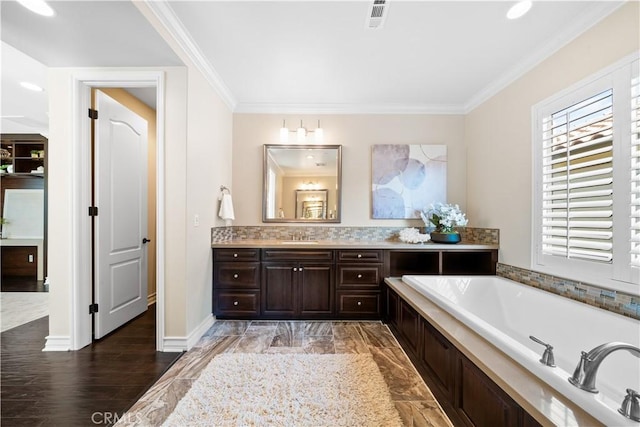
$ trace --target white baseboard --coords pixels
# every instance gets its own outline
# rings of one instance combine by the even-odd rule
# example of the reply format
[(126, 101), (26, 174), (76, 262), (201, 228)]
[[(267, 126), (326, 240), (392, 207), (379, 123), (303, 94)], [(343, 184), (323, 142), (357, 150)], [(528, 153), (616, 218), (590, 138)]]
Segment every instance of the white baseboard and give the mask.
[(187, 343), (187, 349), (191, 349), (199, 340), (211, 327), (214, 323), (215, 319), (213, 315), (209, 314), (193, 332), (188, 336)]
[(46, 341), (45, 346), (42, 351), (71, 351), (71, 341), (69, 336), (45, 336)]
[(165, 337), (163, 340), (163, 352), (179, 352), (186, 351), (192, 348), (214, 323), (215, 319), (213, 315), (209, 315), (186, 337), (181, 337), (177, 336), (171, 337)]
[(149, 306), (157, 302), (157, 294), (155, 293), (151, 294), (149, 294), (147, 298), (147, 306)]
[(162, 352), (181, 352), (186, 351), (187, 347), (187, 339), (184, 337), (164, 337), (163, 340), (163, 345)]

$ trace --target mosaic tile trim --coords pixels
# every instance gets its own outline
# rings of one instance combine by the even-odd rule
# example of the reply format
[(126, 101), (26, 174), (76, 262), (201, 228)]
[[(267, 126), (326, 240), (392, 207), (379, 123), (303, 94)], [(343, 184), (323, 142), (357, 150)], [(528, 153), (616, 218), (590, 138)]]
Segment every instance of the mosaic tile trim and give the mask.
[[(283, 240), (291, 239), (293, 235), (302, 235), (312, 240), (368, 241), (399, 241), (398, 234), (404, 227), (348, 227), (326, 226), (297, 226), (238, 226), (214, 227), (211, 231), (211, 237), (212, 243), (235, 239)], [(465, 243), (480, 244), (499, 244), (499, 229), (486, 229), (466, 227), (459, 229), (462, 239)]]
[(575, 300), (619, 314), (640, 320), (640, 297), (601, 288), (595, 285), (525, 269), (505, 264), (498, 263), (496, 275), (503, 277), (568, 298)]

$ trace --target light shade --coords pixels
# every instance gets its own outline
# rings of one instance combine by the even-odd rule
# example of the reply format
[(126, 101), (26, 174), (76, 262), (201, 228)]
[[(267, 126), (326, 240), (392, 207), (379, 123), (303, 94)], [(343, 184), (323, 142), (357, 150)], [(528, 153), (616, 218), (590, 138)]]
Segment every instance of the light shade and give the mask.
[(508, 11), (506, 15), (508, 19), (517, 19), (521, 17), (529, 11), (532, 6), (532, 2), (529, 0), (522, 0), (517, 3), (511, 7)]
[(280, 130), (280, 142), (284, 143), (288, 142), (289, 130), (288, 128), (284, 127), (283, 126)]
[(306, 137), (306, 130), (302, 125), (302, 121), (299, 128), (296, 131), (298, 143), (299, 142), (304, 142)]
[(19, 4), (33, 12), (42, 16), (50, 17), (55, 14), (54, 10), (43, 0), (17, 0)]
[(32, 91), (41, 92), (45, 90), (41, 87), (33, 83), (22, 81), (24, 82), (20, 82), (20, 85), (24, 88)]
[(324, 139), (323, 130), (322, 128), (318, 127), (314, 132), (315, 138), (315, 142), (318, 143), (322, 143)]

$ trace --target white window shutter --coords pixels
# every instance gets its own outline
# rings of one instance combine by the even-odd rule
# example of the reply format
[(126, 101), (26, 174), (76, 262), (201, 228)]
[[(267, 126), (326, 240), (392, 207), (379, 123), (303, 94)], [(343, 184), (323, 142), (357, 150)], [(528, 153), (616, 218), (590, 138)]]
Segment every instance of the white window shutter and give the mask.
[(547, 255), (611, 263), (613, 257), (613, 91), (609, 89), (553, 114), (543, 119), (542, 182), (542, 252)]
[(640, 268), (640, 78), (636, 71), (632, 80), (631, 111), (631, 191), (631, 207), (630, 211), (631, 219), (631, 234), (630, 238), (631, 246), (631, 264), (632, 268)]

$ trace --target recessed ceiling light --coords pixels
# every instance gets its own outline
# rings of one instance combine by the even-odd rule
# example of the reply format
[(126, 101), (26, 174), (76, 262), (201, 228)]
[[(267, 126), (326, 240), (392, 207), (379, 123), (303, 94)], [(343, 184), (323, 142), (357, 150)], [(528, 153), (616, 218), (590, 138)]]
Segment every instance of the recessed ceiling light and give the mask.
[(506, 17), (509, 19), (517, 19), (523, 16), (529, 11), (532, 6), (532, 1), (528, 0), (522, 0), (517, 3), (510, 8), (507, 13)]
[(44, 90), (43, 88), (35, 84), (28, 82), (20, 82), (20, 84), (23, 88), (34, 91), (39, 92), (43, 92)]
[(43, 0), (17, 0), (21, 5), (35, 13), (44, 16), (50, 17), (55, 15), (55, 11)]

